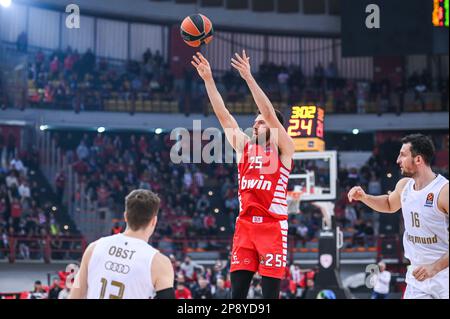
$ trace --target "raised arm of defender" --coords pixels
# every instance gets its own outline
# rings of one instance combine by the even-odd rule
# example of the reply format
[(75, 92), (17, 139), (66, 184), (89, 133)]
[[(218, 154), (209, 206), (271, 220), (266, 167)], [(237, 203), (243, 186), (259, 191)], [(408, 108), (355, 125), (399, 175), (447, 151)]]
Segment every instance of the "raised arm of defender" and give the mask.
[(199, 51), (196, 56), (194, 55), (191, 64), (196, 68), (199, 75), (205, 82), (206, 90), (214, 111), (222, 127), (229, 142), (237, 153), (243, 150), (245, 143), (249, 138), (239, 127), (234, 117), (233, 117), (225, 106), (224, 102), (216, 86), (209, 63)]
[(409, 179), (407, 178), (402, 178), (397, 184), (393, 192), (388, 195), (373, 196), (365, 193), (365, 192), (361, 187), (357, 186), (353, 187), (348, 193), (348, 198), (351, 203), (354, 200), (360, 201), (374, 210), (378, 212), (385, 213), (394, 213), (398, 211), (401, 207), (401, 194), (405, 186)]
[(235, 53), (236, 58), (232, 58), (232, 65), (246, 82), (250, 90), (260, 112), (270, 128), (274, 128), (277, 129), (278, 137), (277, 143), (282, 155), (288, 157), (290, 161), (295, 150), (294, 142), (278, 119), (273, 106), (271, 102), (264, 92), (257, 83), (252, 74), (249, 59), (246, 54), (245, 50), (242, 51), (242, 58), (239, 54)]

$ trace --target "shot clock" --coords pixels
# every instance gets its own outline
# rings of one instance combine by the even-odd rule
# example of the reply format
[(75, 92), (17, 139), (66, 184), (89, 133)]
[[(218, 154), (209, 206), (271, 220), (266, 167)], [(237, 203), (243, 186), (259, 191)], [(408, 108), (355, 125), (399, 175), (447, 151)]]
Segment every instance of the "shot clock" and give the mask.
[(325, 113), (323, 108), (313, 105), (303, 105), (301, 106), (292, 106), (291, 111), (291, 115), (289, 120), (288, 133), (293, 139), (295, 144), (295, 151), (325, 151), (324, 134), (324, 117)]

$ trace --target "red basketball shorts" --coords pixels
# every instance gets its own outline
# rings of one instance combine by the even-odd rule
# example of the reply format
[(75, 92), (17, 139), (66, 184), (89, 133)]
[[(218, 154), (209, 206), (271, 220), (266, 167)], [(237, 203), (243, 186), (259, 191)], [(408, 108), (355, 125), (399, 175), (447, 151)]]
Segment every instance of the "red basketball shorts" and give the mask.
[(277, 221), (273, 218), (245, 216), (237, 218), (232, 250), (230, 271), (245, 270), (254, 272), (258, 272), (262, 276), (283, 279), (286, 273), (287, 253), (288, 225), (287, 220), (281, 221)]

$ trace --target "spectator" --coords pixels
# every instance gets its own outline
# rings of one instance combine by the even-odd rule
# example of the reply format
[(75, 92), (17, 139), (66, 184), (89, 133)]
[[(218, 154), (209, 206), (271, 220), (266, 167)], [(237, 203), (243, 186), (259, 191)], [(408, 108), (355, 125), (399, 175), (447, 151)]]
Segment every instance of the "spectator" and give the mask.
[(58, 278), (54, 278), (52, 285), (50, 287), (48, 294), (48, 299), (58, 299), (59, 295), (62, 290), (61, 286), (60, 285), (60, 279)]
[(5, 180), (7, 188), (11, 189), (16, 188), (19, 186), (18, 178), (17, 177), (15, 173), (16, 172), (11, 171), (6, 178), (6, 180)]
[(26, 174), (26, 170), (25, 166), (24, 166), (22, 161), (14, 156), (10, 163), (11, 169), (13, 169), (17, 171), (22, 174)]
[(27, 199), (30, 199), (31, 195), (31, 192), (27, 182), (23, 180), (18, 189), (19, 194), (21, 198), (22, 202)]
[(113, 228), (112, 226), (111, 235), (115, 235), (123, 232), (123, 228), (120, 224), (119, 222), (115, 222)]
[(336, 86), (336, 80), (338, 75), (337, 73), (337, 69), (334, 63), (332, 62), (330, 62), (327, 67), (325, 71), (325, 76), (328, 90), (334, 90)]
[(368, 193), (372, 195), (381, 195), (382, 193), (381, 185), (380, 181), (373, 172), (371, 179), (368, 185)]
[(19, 225), (21, 220), (22, 214), (22, 206), (17, 198), (13, 198), (11, 206), (11, 216), (13, 220), (13, 227), (15, 232), (17, 232), (19, 229)]
[(176, 287), (175, 294), (175, 299), (192, 299), (192, 295), (190, 290), (183, 284), (185, 283), (178, 283)]
[(204, 272), (204, 267), (200, 265), (193, 261), (192, 260), (190, 256), (186, 256), (184, 262), (181, 264), (180, 268), (183, 272), (186, 279), (188, 282), (194, 281), (195, 277), (193, 276), (196, 274), (196, 270), (200, 270), (200, 274)]
[(27, 52), (28, 42), (28, 37), (26, 32), (24, 31), (23, 31), (18, 35), (17, 40), (17, 50), (20, 52), (26, 53)]
[(199, 286), (195, 287), (193, 294), (194, 299), (212, 299), (212, 295), (211, 288), (209, 285), (208, 281), (203, 277), (199, 277), (198, 281), (198, 285)]
[(229, 299), (231, 298), (230, 291), (228, 288), (225, 288), (225, 282), (223, 278), (218, 278), (216, 282), (216, 287), (215, 291), (213, 295), (213, 299)]
[(201, 214), (205, 214), (208, 210), (210, 207), (210, 202), (205, 194), (203, 194), (200, 198), (197, 203), (197, 208), (196, 206), (197, 211)]
[(251, 286), (249, 290), (248, 297), (250, 299), (263, 299), (262, 287), (260, 282), (255, 283), (257, 284), (251, 285)]
[(386, 264), (382, 261), (381, 260), (378, 264), (379, 270), (378, 274), (375, 274), (372, 278), (374, 282), (374, 287), (371, 299), (387, 299), (389, 295), (390, 288), (391, 274), (390, 272), (386, 270)]
[(76, 153), (79, 159), (82, 160), (86, 159), (89, 155), (89, 151), (84, 141), (81, 141), (78, 147), (77, 148)]
[(48, 299), (48, 288), (43, 286), (41, 282), (42, 281), (36, 280), (34, 286), (34, 290), (30, 293), (28, 298), (31, 299)]

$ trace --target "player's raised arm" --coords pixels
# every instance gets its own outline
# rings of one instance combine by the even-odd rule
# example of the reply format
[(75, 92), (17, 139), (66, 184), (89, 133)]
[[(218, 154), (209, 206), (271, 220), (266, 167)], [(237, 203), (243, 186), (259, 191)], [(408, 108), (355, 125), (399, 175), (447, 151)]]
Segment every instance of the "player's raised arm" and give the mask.
[(246, 82), (251, 92), (255, 102), (260, 112), (270, 128), (278, 129), (278, 139), (277, 143), (282, 155), (291, 156), (295, 151), (295, 146), (293, 141), (282, 124), (280, 122), (277, 117), (273, 106), (271, 102), (264, 92), (257, 83), (251, 72), (250, 60), (243, 49), (242, 58), (239, 54), (235, 53), (235, 58), (231, 58), (231, 64), (239, 73)]
[(222, 127), (229, 142), (236, 151), (242, 151), (244, 147), (246, 140), (249, 139), (239, 127), (235, 119), (226, 107), (222, 98), (216, 86), (209, 63), (205, 57), (199, 52), (195, 55), (194, 55), (191, 63), (196, 69), (200, 77), (204, 80), (208, 96), (214, 111)]
[(69, 299), (86, 299), (87, 297), (88, 283), (87, 279), (88, 273), (88, 268), (89, 262), (93, 252), (96, 243), (93, 243), (88, 246), (83, 255), (79, 271), (78, 272), (75, 277), (75, 279), (69, 295)]
[(401, 207), (401, 194), (405, 186), (409, 179), (407, 178), (402, 178), (397, 184), (394, 191), (387, 195), (373, 196), (365, 193), (365, 192), (361, 187), (357, 186), (353, 187), (348, 193), (348, 198), (351, 203), (354, 200), (360, 201), (374, 210), (383, 213), (394, 213), (398, 211)]

